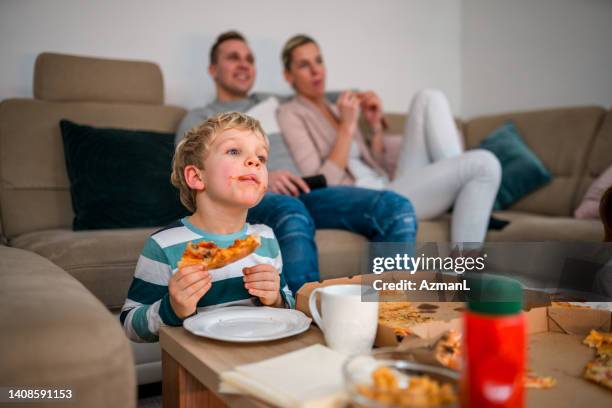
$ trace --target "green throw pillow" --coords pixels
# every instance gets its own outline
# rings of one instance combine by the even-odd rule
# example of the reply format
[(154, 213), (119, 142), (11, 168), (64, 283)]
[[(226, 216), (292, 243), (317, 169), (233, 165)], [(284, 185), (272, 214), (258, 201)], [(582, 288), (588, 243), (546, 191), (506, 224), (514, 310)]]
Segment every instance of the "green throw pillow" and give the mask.
[(178, 191), (170, 183), (171, 165), (174, 149), (174, 134), (106, 128), (98, 128), (76, 124), (67, 120), (61, 120), (60, 125), (64, 146), (64, 151), (68, 175), (71, 185), (71, 196), (75, 216), (73, 224), (74, 230), (150, 227), (163, 226), (187, 214), (187, 210), (180, 203)]
[(526, 195), (550, 182), (552, 176), (537, 156), (525, 143), (512, 122), (506, 122), (495, 130), (480, 144), (480, 148), (491, 151), (499, 159), (502, 169), (502, 178), (500, 188), (494, 206), (495, 210), (505, 209)]

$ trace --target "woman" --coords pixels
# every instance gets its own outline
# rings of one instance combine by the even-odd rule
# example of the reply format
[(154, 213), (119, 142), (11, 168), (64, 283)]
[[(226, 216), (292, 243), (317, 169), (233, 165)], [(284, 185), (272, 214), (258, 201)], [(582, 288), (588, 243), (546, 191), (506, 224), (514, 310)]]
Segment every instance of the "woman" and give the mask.
[[(435, 218), (453, 207), (451, 238), (454, 243), (484, 241), (491, 209), (500, 183), (501, 169), (497, 158), (488, 151), (478, 150), (464, 152), (447, 100), (441, 92), (429, 90), (420, 92), (411, 104), (396, 171), (393, 179), (382, 169), (384, 120), (381, 99), (373, 92), (358, 93), (349, 91), (342, 93), (334, 106), (324, 99), (326, 70), (317, 42), (306, 35), (297, 35), (288, 40), (282, 51), (285, 78), (296, 92), (296, 96), (278, 109), (277, 116), (283, 137), (300, 171), (305, 175), (324, 174), (329, 184), (348, 184), (377, 189), (389, 189), (408, 197), (412, 202), (419, 219)], [(370, 145), (366, 145), (357, 125), (360, 113), (365, 117), (372, 135)]]

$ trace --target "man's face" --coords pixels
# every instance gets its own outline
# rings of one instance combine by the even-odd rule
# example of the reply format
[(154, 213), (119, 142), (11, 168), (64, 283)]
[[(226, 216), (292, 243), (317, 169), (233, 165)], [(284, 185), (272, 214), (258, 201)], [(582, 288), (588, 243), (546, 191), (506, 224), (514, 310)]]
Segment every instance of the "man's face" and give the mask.
[(240, 40), (233, 39), (225, 41), (218, 46), (217, 53), (217, 63), (209, 65), (209, 72), (216, 83), (219, 98), (228, 100), (245, 98), (254, 84), (256, 72), (254, 62), (254, 57), (250, 49), (246, 43)]

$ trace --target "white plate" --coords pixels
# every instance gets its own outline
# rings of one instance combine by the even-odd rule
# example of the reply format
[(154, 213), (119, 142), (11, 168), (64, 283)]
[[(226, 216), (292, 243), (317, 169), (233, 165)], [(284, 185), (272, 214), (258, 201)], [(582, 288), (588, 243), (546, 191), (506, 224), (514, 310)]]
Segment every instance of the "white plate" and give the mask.
[(299, 311), (291, 309), (283, 309), (268, 307), (230, 306), (203, 312), (187, 319), (183, 323), (185, 329), (196, 335), (218, 340), (234, 342), (254, 342), (274, 340), (292, 336), (304, 332), (310, 327), (311, 319)]

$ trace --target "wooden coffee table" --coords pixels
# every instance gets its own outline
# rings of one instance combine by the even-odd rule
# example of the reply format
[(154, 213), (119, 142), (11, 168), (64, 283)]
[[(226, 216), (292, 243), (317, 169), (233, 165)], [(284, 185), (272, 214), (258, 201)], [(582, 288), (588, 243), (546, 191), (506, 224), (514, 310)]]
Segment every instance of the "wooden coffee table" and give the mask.
[(163, 387), (163, 408), (215, 407), (258, 408), (269, 406), (264, 403), (248, 397), (218, 393), (221, 373), (240, 365), (257, 362), (303, 348), (315, 344), (324, 342), (322, 332), (313, 324), (309, 330), (299, 335), (275, 341), (252, 343), (232, 343), (213, 340), (193, 335), (182, 327), (160, 327), (160, 342), (162, 350)]
[[(163, 383), (163, 408), (179, 408), (204, 407), (261, 408), (270, 406), (250, 397), (218, 393), (219, 377), (222, 372), (243, 364), (253, 363), (274, 357), (318, 343), (324, 344), (322, 332), (313, 324), (309, 330), (299, 335), (277, 341), (253, 343), (231, 343), (212, 340), (193, 335), (181, 327), (160, 327), (160, 342), (162, 349)], [(584, 336), (556, 333), (537, 333), (529, 336), (530, 368), (541, 375), (553, 375), (558, 381), (557, 387), (546, 390), (535, 390), (531, 389), (527, 390), (526, 407), (609, 407), (612, 402), (612, 397), (609, 391), (582, 378), (583, 366), (593, 357), (593, 351), (581, 343)], [(572, 358), (565, 358), (559, 355), (558, 348), (562, 345), (573, 345), (579, 346), (573, 350)], [(554, 370), (550, 370), (550, 360), (559, 362)]]

